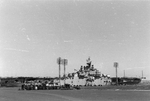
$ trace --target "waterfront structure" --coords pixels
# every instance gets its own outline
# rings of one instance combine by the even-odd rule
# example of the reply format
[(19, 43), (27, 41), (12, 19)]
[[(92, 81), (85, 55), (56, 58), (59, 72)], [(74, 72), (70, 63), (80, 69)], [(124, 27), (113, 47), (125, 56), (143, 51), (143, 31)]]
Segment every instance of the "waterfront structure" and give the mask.
[[(139, 84), (141, 82), (141, 78), (133, 77), (118, 77), (117, 80), (119, 85), (132, 85)], [(116, 77), (111, 77), (111, 82), (112, 80), (111, 84), (113, 85), (116, 85)]]

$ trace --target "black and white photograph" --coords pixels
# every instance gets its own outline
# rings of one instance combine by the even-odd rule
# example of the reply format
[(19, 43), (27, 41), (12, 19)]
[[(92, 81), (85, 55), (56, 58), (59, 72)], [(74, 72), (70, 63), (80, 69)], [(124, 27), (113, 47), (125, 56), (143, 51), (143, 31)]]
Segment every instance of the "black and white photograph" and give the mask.
[(0, 101), (150, 101), (150, 0), (0, 0)]

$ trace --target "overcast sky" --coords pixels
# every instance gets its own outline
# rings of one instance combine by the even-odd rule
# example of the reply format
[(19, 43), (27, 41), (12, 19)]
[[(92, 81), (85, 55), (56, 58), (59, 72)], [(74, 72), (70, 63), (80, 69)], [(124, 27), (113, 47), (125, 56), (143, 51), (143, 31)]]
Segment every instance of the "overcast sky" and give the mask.
[[(44, 77), (46, 76), (51, 77), (58, 76), (58, 65), (56, 61), (58, 57), (64, 58), (68, 59), (67, 72), (74, 72), (74, 69), (79, 69), (81, 65), (86, 65), (86, 59), (90, 56), (93, 66), (105, 74), (108, 74), (115, 77), (115, 69), (113, 66), (114, 61), (119, 63), (118, 74), (120, 76), (124, 76), (123, 72), (125, 69), (126, 76), (133, 77), (142, 77), (142, 69), (145, 76), (150, 80), (150, 11), (150, 1), (139, 0), (135, 0), (131, 1), (127, 0), (122, 1), (116, 0), (102, 0), (42, 0), (1, 0), (0, 3), (0, 76), (39, 76)], [(63, 71), (63, 66), (61, 68)]]

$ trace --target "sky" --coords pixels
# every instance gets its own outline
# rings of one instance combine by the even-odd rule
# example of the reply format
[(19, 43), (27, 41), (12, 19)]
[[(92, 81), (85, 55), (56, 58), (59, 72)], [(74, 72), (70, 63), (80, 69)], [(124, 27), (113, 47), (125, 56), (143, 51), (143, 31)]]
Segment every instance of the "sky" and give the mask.
[[(118, 72), (118, 76), (123, 77), (125, 72), (125, 76), (132, 77), (142, 77), (142, 70), (144, 76), (148, 79), (150, 79), (150, 11), (150, 1), (146, 0), (121, 0), (123, 1), (115, 0), (0, 0), (0, 77), (7, 77), (14, 76), (12, 77), (22, 76), (45, 77), (54, 77), (58, 76), (58, 69), (57, 58), (60, 57), (68, 60), (68, 64), (66, 67), (66, 73), (74, 72), (74, 68), (75, 69), (79, 70), (80, 67), (86, 65), (86, 59), (90, 56), (92, 63), (101, 73), (110, 75), (111, 77), (115, 77), (115, 69), (113, 66), (114, 62), (119, 62)], [(63, 65), (61, 65), (61, 75), (63, 72)]]

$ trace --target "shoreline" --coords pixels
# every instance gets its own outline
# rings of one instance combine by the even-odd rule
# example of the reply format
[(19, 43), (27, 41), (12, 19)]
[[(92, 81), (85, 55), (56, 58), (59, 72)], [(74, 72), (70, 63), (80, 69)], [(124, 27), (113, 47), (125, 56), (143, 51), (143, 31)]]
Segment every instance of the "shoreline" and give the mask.
[[(119, 86), (111, 85), (97, 86), (82, 86), (80, 87), (82, 91), (83, 90), (108, 90), (113, 91), (111, 90), (116, 91), (150, 91), (150, 85), (143, 85), (137, 84), (139, 85), (117, 85)], [(0, 89), (18, 89), (21, 87), (0, 87)]]
[(150, 90), (150, 85), (118, 85), (120, 86), (109, 85), (105, 86), (107, 85), (103, 86), (90, 86), (86, 87), (88, 86), (84, 87), (81, 87), (81, 89), (91, 89), (104, 90)]

